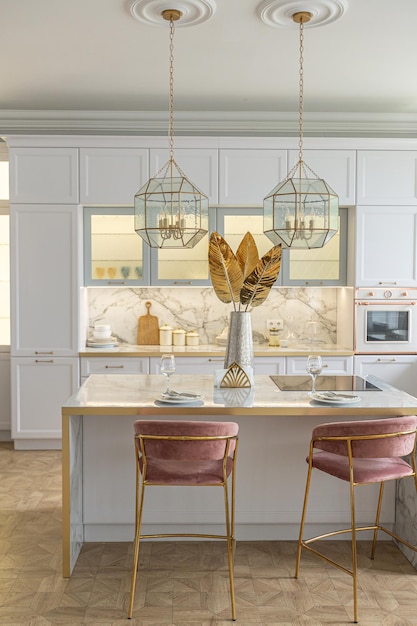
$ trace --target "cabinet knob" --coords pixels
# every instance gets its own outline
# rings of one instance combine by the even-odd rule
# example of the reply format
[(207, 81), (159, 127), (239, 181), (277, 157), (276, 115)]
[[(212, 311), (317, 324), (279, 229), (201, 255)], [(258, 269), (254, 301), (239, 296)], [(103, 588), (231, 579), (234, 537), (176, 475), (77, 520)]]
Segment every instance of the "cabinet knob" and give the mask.
[(368, 295), (371, 297), (375, 296), (374, 295), (374, 292), (372, 291), (370, 291)]

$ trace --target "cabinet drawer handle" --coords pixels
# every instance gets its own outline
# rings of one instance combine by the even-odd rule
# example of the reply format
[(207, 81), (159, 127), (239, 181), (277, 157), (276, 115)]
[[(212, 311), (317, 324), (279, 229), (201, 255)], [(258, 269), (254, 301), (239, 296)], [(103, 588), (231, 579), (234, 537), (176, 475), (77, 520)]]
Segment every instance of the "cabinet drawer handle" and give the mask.
[(383, 281), (379, 281), (378, 285), (396, 285), (398, 284), (397, 281), (387, 282)]
[(382, 362), (380, 363), (387, 362), (385, 363), (392, 362), (396, 362), (397, 360), (397, 359), (393, 357), (394, 358), (377, 358), (377, 362)]
[(40, 360), (41, 359), (35, 359), (35, 363), (54, 363), (54, 360), (52, 359), (48, 360), (44, 359)]
[(52, 351), (35, 351), (35, 355), (52, 355), (55, 353)]
[(121, 281), (122, 280), (118, 281), (107, 281), (107, 284), (110, 285), (125, 285), (126, 283), (126, 281)]
[(192, 281), (173, 281), (173, 284), (176, 285), (192, 285)]
[(106, 364), (105, 369), (123, 369), (124, 367), (124, 365), (120, 365), (116, 366), (117, 365), (111, 366), (107, 365)]
[(215, 359), (217, 358), (209, 358), (208, 361), (211, 362), (222, 362), (225, 360), (221, 358)]

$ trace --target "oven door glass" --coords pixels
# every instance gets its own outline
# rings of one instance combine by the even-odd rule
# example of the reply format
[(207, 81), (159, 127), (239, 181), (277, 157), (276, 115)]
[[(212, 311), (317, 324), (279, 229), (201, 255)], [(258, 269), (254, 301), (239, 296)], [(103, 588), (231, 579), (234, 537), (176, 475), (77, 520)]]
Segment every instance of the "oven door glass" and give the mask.
[(366, 310), (366, 342), (368, 343), (408, 343), (410, 339), (411, 326), (410, 321), (410, 310), (387, 310), (377, 308), (379, 310)]

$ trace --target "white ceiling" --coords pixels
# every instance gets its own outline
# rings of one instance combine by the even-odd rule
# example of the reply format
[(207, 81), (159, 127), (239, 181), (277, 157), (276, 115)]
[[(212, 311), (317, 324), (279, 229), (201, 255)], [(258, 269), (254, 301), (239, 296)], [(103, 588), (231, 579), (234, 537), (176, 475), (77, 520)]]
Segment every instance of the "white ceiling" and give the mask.
[[(134, 0), (0, 0), (1, 35), (0, 40), (0, 133), (19, 126), (19, 120), (28, 119), (106, 117), (132, 119), (147, 111), (148, 118), (166, 119), (168, 101), (169, 23), (159, 26), (145, 24), (133, 18), (130, 11)], [(342, 17), (333, 23), (313, 28), (305, 27), (304, 76), (305, 119), (330, 119), (335, 116), (360, 120), (406, 120), (409, 130), (417, 120), (417, 41), (416, 32), (417, 0), (346, 0), (347, 9)], [(175, 112), (179, 119), (185, 119), (189, 111), (212, 116), (219, 111), (232, 120), (234, 111), (241, 119), (286, 118), (297, 121), (298, 99), (298, 27), (282, 28), (267, 26), (257, 14), (263, 0), (215, 0), (216, 9), (210, 20), (198, 25), (177, 27), (175, 35)], [(166, 0), (166, 8), (175, 8), (182, 0)], [(306, 9), (315, 0), (305, 0), (303, 4)], [(287, 0), (298, 7), (301, 0)]]

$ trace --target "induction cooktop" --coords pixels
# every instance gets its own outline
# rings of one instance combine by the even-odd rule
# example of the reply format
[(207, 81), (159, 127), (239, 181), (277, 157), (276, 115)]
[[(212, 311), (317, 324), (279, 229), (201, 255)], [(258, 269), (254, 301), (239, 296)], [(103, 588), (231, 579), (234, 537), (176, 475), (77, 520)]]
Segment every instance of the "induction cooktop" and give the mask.
[[(325, 375), (316, 377), (316, 390), (337, 391), (382, 391), (381, 389), (369, 381), (358, 376), (342, 375), (328, 376)], [(288, 375), (278, 375), (274, 376), (269, 376), (281, 391), (311, 391), (312, 381), (311, 377), (307, 375), (296, 376)]]

